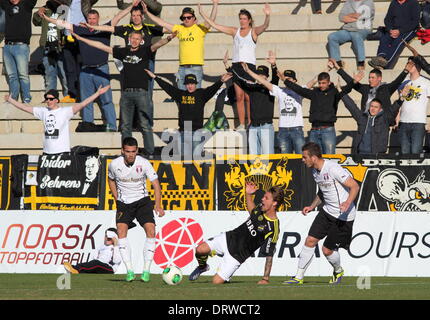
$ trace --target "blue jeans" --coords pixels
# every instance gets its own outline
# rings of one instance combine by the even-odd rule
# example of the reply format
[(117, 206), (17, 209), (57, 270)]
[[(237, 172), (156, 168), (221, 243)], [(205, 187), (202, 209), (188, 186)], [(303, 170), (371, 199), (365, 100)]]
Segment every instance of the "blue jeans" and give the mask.
[(299, 126), (300, 127), (292, 127), (290, 128), (280, 127), (278, 133), (278, 142), (280, 149), (280, 153), (287, 154), (292, 153), (301, 154), (302, 150), (302, 146), (303, 146), (305, 142), (303, 130), (303, 127)]
[(411, 31), (403, 34), (400, 34), (398, 38), (392, 38), (388, 32), (384, 33), (381, 38), (379, 44), (378, 48), (377, 55), (385, 58), (388, 63), (385, 69), (392, 69), (394, 66), (394, 62), (396, 62), (396, 57), (398, 57), (401, 53), (404, 48), (404, 44), (403, 40), (407, 42), (411, 40), (416, 36), (415, 31)]
[(186, 90), (184, 83), (185, 76), (189, 74), (193, 74), (196, 76), (197, 80), (197, 88), (201, 88), (201, 86), (203, 75), (203, 66), (199, 66), (198, 65), (191, 67), (187, 67), (179, 66), (178, 72), (176, 75), (176, 79), (178, 88), (182, 90)]
[(341, 61), (340, 50), (340, 45), (341, 45), (347, 42), (352, 42), (352, 46), (358, 62), (362, 62), (366, 59), (364, 42), (367, 36), (370, 32), (370, 30), (364, 29), (363, 30), (352, 32), (354, 31), (341, 30), (328, 34), (328, 46), (329, 56), (337, 61)]
[(274, 154), (274, 131), (273, 124), (266, 124), (255, 126), (251, 125), (249, 128), (248, 136), (249, 150), (249, 154), (257, 155), (264, 154)]
[(131, 92), (122, 91), (120, 101), (120, 110), (122, 122), (121, 127), (121, 135), (122, 139), (132, 136), (133, 117), (137, 109), (138, 121), (142, 135), (143, 135), (144, 147), (149, 154), (154, 154), (154, 144), (153, 131), (149, 121), (148, 110), (148, 90), (141, 90), (143, 91)]
[[(83, 67), (80, 74), (80, 90), (81, 102), (95, 93), (100, 86), (104, 87), (110, 84), (110, 77), (108, 63), (97, 68)], [(116, 122), (116, 114), (112, 96), (112, 92), (110, 88), (109, 90), (98, 98), (100, 100), (102, 112), (107, 124), (107, 127), (111, 129), (117, 129)], [(94, 122), (94, 114), (93, 103), (89, 103), (82, 111), (82, 120), (86, 122)]]
[[(154, 79), (150, 78), (150, 80), (148, 86), (148, 114), (150, 119), (150, 123), (151, 127), (153, 127), (154, 111), (153, 101), (153, 97)], [(149, 62), (149, 70), (154, 73), (155, 73), (155, 61), (150, 59)]]
[(44, 55), (42, 61), (44, 66), (45, 72), (45, 91), (48, 91), (52, 89), (57, 89), (57, 76), (60, 81), (62, 88), (63, 97), (68, 94), (68, 89), (67, 84), (64, 67), (64, 63), (62, 53), (54, 55), (50, 56)]
[(26, 44), (19, 44), (15, 45), (5, 45), (3, 49), (3, 60), (8, 78), (9, 88), (10, 94), (13, 99), (17, 100), (21, 92), (22, 102), (27, 103), (31, 102), (30, 87), (30, 82), (28, 72), (29, 50), (29, 46)]
[(407, 123), (399, 122), (399, 129), (401, 149), (401, 154), (417, 154), (422, 153), (422, 149), (425, 135), (425, 124), (421, 123)]
[(316, 130), (310, 130), (309, 135), (309, 141), (312, 142), (317, 143), (320, 147), (323, 154), (335, 154), (336, 150), (336, 135), (335, 128), (333, 127), (329, 127), (327, 128)]

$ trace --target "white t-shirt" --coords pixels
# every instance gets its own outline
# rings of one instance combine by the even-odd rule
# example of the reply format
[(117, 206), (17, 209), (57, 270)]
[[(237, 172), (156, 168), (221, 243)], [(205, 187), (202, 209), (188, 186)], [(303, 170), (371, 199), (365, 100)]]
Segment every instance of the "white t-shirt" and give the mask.
[(33, 107), (33, 113), (36, 118), (42, 120), (45, 128), (43, 146), (43, 151), (48, 154), (53, 154), (65, 152), (70, 152), (70, 145), (69, 122), (73, 115), (73, 107), (61, 107), (52, 111), (46, 107)]
[(408, 94), (405, 98), (400, 110), (400, 122), (409, 123), (427, 123), (427, 107), (429, 99), (430, 93), (430, 81), (424, 77), (420, 76), (417, 80), (409, 80), (405, 82), (405, 86), (411, 86)]
[(146, 186), (146, 179), (148, 178), (151, 182), (158, 178), (157, 174), (149, 161), (141, 156), (138, 155), (133, 165), (131, 166), (126, 165), (123, 156), (121, 156), (115, 159), (109, 164), (108, 173), (108, 177), (116, 183), (118, 195), (118, 200), (126, 204), (129, 204), (139, 200), (149, 195)]
[(320, 172), (314, 168), (312, 171), (313, 176), (319, 189), (323, 194), (323, 208), (327, 213), (336, 218), (345, 221), (351, 221), (355, 219), (356, 210), (354, 202), (352, 203), (349, 209), (345, 212), (341, 213), (339, 206), (346, 201), (349, 195), (349, 190), (342, 185), (351, 175), (348, 171), (335, 162), (328, 160), (324, 160), (324, 164)]
[(239, 27), (234, 37), (232, 63), (236, 63), (243, 62), (255, 65), (256, 63), (256, 57), (255, 53), (256, 49), (256, 44), (252, 37), (252, 29), (250, 29), (248, 33), (244, 38), (240, 34), (240, 29)]
[(122, 259), (119, 251), (119, 247), (115, 247), (111, 245), (106, 246), (104, 243), (101, 247), (99, 247), (96, 259), (106, 264), (109, 264), (113, 269), (115, 273), (121, 263)]
[(277, 97), (278, 101), (279, 111), (279, 127), (287, 128), (292, 127), (303, 127), (302, 99), (302, 97), (290, 89), (284, 88), (281, 89), (280, 86), (272, 85), (272, 91), (269, 93), (273, 96)]

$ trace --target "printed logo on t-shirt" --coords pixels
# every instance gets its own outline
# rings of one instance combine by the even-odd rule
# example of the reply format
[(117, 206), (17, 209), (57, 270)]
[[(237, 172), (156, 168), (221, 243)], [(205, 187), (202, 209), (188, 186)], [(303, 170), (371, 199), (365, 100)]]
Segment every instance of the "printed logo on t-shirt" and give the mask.
[(183, 37), (179, 37), (179, 41), (187, 41), (191, 42), (195, 40), (195, 39), (192, 34), (192, 33), (191, 31), (188, 35), (188, 36)]
[(56, 119), (54, 114), (49, 114), (46, 119), (45, 124), (45, 138), (48, 139), (58, 139), (59, 135), (59, 130), (60, 129), (56, 128)]
[(15, 14), (19, 14), (20, 10), (19, 6), (14, 6), (12, 9), (12, 13)]
[(408, 101), (415, 100), (419, 100), (422, 94), (422, 90), (420, 85), (416, 86), (418, 87), (410, 86), (410, 87), (408, 92), (406, 96), (405, 95), (405, 100)]
[(193, 104), (197, 103), (195, 101), (195, 97), (193, 96), (182, 96), (182, 98), (181, 103), (184, 104)]
[(285, 108), (282, 108), (280, 114), (281, 112), (281, 116), (290, 117), (296, 117), (297, 115), (297, 109), (294, 104), (297, 103), (295, 99), (289, 96), (288, 96), (284, 98), (284, 104)]
[(133, 55), (131, 56), (127, 56), (123, 59), (123, 63), (136, 64), (140, 63), (143, 59), (138, 57), (139, 56)]

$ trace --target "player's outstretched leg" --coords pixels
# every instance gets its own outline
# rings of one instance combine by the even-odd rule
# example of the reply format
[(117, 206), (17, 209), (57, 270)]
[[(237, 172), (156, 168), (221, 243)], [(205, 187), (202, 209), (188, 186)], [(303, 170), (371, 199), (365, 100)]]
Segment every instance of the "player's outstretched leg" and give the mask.
[(344, 271), (340, 264), (340, 255), (338, 251), (336, 250), (331, 250), (324, 247), (323, 248), (323, 252), (325, 256), (329, 262), (333, 267), (333, 275), (329, 282), (331, 284), (339, 284), (341, 281), (344, 275)]
[(190, 281), (194, 281), (198, 279), (201, 274), (209, 270), (209, 266), (207, 263), (208, 258), (211, 250), (207, 244), (208, 243), (202, 243), (197, 247), (196, 252), (196, 258), (199, 264), (194, 271), (190, 274), (189, 279)]
[(65, 262), (63, 265), (66, 270), (70, 273), (75, 274), (79, 274), (79, 271), (72, 266), (69, 262)]

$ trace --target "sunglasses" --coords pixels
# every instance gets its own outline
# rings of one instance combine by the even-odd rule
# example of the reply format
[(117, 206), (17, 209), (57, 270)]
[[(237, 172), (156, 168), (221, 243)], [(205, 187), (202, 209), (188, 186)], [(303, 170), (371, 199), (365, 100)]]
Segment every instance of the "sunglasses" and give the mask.
[(46, 100), (48, 101), (52, 101), (56, 99), (56, 98), (51, 97), (47, 97)]
[(182, 18), (181, 16), (181, 21), (188, 20), (192, 20), (190, 19), (194, 18), (194, 16), (183, 16)]

